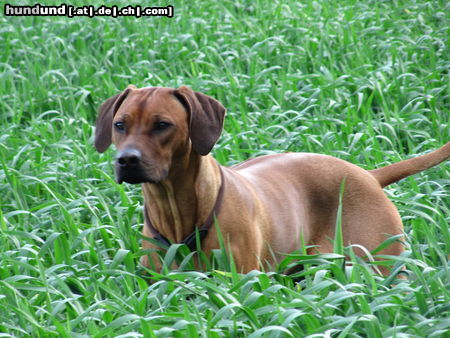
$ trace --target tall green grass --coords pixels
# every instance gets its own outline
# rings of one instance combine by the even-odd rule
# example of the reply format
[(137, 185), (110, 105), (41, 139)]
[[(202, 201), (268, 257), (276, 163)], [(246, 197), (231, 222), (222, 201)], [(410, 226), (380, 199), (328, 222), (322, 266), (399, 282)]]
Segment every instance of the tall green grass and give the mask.
[[(401, 258), (387, 257), (400, 268), (403, 263), (410, 277), (405, 281), (373, 275), (370, 264), (353, 256), (353, 266), (343, 266), (340, 253), (353, 254), (336, 241), (334, 255), (308, 256), (303, 248), (287, 256), (284, 262), (272, 272), (237, 273), (224, 250), (218, 250), (211, 271), (199, 272), (169, 269), (173, 260), (181, 256), (187, 270), (191, 264), (183, 248), (175, 245), (162, 257), (168, 268), (162, 272), (144, 275), (139, 265), (143, 200), (138, 187), (115, 184), (112, 166), (113, 150), (98, 155), (91, 144), (97, 105), (123, 89), (128, 85), (176, 87), (183, 84), (218, 98), (228, 108), (225, 129), (213, 153), (222, 164), (230, 164), (270, 152), (301, 151), (329, 154), (370, 169), (429, 151), (449, 142), (449, 9), (446, 1), (222, 1), (176, 1), (174, 18), (120, 18), (0, 17), (0, 313), (1, 336), (50, 336), (239, 337), (243, 336), (292, 337), (373, 337), (444, 336), (449, 334), (449, 281), (448, 256), (450, 252), (449, 167), (445, 164), (386, 188), (386, 192), (399, 208), (405, 225), (407, 252)], [(301, 262), (304, 268), (294, 276), (285, 276), (282, 271)]]

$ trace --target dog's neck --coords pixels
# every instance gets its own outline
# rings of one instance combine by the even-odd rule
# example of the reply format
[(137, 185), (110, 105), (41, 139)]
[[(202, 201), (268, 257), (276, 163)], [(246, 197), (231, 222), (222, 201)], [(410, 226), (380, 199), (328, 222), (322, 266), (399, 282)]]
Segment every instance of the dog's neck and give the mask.
[(142, 189), (144, 194), (146, 210), (154, 228), (163, 235), (174, 242), (179, 243), (188, 235), (194, 231), (196, 226), (198, 226), (204, 222), (213, 209), (221, 184), (219, 164), (210, 156), (201, 156), (192, 151), (181, 161), (175, 161), (179, 164), (171, 168), (168, 178), (167, 178), (156, 184), (144, 183)]

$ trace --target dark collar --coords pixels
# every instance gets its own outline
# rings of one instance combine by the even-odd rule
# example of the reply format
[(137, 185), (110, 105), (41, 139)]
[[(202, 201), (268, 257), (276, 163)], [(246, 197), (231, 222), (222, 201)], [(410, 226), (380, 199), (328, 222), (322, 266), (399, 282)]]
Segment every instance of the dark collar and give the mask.
[[(219, 165), (219, 169), (221, 178), (221, 185), (219, 189), (217, 197), (216, 202), (211, 212), (204, 223), (196, 228), (194, 231), (182, 240), (181, 244), (185, 244), (193, 252), (196, 248), (196, 233), (198, 230), (200, 242), (207, 236), (208, 232), (211, 228), (214, 223), (214, 218), (218, 216), (222, 203), (223, 199), (225, 182), (224, 179), (223, 170)], [(170, 240), (159, 232), (158, 230), (154, 228), (146, 209), (144, 205), (144, 214), (145, 222), (144, 226), (147, 226), (154, 239), (158, 241), (165, 246), (170, 246), (171, 244)]]

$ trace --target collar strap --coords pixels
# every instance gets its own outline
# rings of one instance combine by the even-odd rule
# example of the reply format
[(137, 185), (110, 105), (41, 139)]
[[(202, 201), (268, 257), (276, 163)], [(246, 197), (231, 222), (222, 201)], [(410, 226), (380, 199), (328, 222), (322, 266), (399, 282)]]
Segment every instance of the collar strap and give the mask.
[[(214, 222), (214, 218), (218, 216), (222, 203), (223, 199), (225, 182), (222, 168), (219, 165), (219, 169), (221, 178), (221, 185), (219, 189), (215, 204), (211, 212), (204, 223), (198, 227), (190, 234), (182, 240), (181, 244), (185, 244), (193, 252), (196, 248), (196, 233), (198, 230), (200, 242), (206, 237)], [(148, 228), (153, 237), (153, 239), (159, 242), (165, 246), (170, 246), (171, 244), (170, 240), (159, 232), (153, 225), (148, 214), (145, 205), (144, 208), (144, 212), (145, 224)]]

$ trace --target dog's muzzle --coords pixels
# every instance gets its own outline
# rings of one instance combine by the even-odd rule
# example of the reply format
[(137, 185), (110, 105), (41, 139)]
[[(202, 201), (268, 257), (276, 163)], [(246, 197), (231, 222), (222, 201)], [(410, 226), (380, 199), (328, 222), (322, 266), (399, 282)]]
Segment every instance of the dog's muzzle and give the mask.
[(152, 181), (147, 178), (143, 171), (142, 164), (142, 156), (141, 152), (137, 149), (133, 148), (127, 148), (122, 150), (117, 154), (116, 161), (116, 174), (118, 184), (124, 182), (135, 184)]

